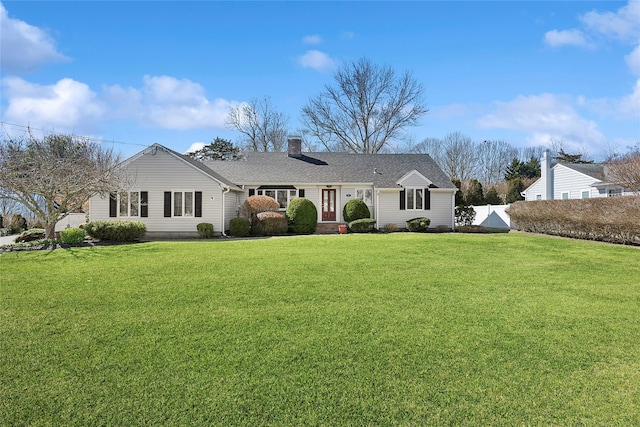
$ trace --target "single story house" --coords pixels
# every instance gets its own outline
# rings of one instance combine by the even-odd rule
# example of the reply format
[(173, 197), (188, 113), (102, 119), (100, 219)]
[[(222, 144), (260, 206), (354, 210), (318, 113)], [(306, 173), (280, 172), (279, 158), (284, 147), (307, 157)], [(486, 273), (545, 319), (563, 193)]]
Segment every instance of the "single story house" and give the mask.
[(203, 222), (213, 223), (215, 232), (224, 234), (229, 228), (229, 221), (240, 215), (240, 208), (247, 197), (254, 195), (267, 195), (277, 200), (283, 213), (291, 200), (297, 197), (304, 197), (312, 201), (318, 210), (319, 232), (337, 232), (339, 224), (343, 223), (342, 210), (347, 201), (353, 198), (360, 198), (367, 204), (379, 229), (390, 223), (404, 229), (406, 220), (423, 216), (431, 219), (431, 226), (454, 227), (454, 194), (458, 190), (428, 154), (359, 154), (322, 152), (301, 153), (301, 138), (289, 138), (288, 153), (249, 152), (241, 160), (200, 162), (158, 144), (153, 145), (124, 161), (121, 166), (125, 169), (131, 182), (130, 189), (108, 196), (95, 196), (90, 201), (89, 220), (134, 219), (144, 221), (149, 235), (166, 236), (191, 236), (196, 234), (196, 224)]
[(521, 193), (526, 201), (543, 200), (582, 199), (587, 198), (632, 195), (631, 191), (611, 182), (608, 178), (608, 166), (604, 164), (594, 164), (557, 163), (552, 166), (548, 151), (544, 151), (541, 161), (541, 177)]

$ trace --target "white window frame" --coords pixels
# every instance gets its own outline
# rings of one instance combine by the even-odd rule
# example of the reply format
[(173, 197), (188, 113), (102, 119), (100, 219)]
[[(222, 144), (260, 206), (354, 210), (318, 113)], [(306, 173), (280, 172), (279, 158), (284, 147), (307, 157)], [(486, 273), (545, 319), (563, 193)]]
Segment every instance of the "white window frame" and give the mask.
[[(405, 187), (405, 209), (409, 211), (424, 211), (424, 198), (425, 196), (424, 191), (424, 187)], [(418, 208), (416, 204), (417, 199), (416, 194), (420, 194), (420, 203)], [(411, 206), (410, 203), (410, 196), (411, 198)]]
[(581, 198), (583, 199), (587, 199), (591, 198), (591, 191), (588, 189), (581, 191)]
[(356, 188), (355, 190), (356, 198), (357, 198), (365, 202), (365, 204), (369, 205), (369, 206), (373, 205), (373, 189), (371, 188)]
[[(290, 203), (293, 199), (298, 197), (298, 189), (275, 189), (265, 188), (263, 189), (256, 189), (255, 195), (262, 195), (270, 197), (277, 201), (280, 205), (279, 210), (281, 211), (285, 211)], [(280, 198), (286, 196), (286, 202), (284, 206), (282, 206)], [(266, 194), (268, 192), (273, 192), (274, 195)], [(279, 193), (282, 194), (279, 198)]]
[(616, 188), (614, 189), (608, 189), (607, 193), (607, 197), (615, 197), (622, 196), (623, 194), (623, 190), (620, 188)]
[(568, 192), (562, 192), (561, 195), (561, 199), (564, 200), (568, 200), (570, 197), (570, 193)]
[[(130, 218), (140, 218), (141, 198), (141, 191), (137, 190), (135, 191), (124, 191), (117, 193), (117, 217)], [(135, 203), (132, 197), (135, 193), (136, 197)]]
[[(182, 217), (191, 218), (195, 216), (195, 190), (174, 190), (170, 193), (172, 193), (171, 203), (172, 213), (172, 217)], [(190, 203), (188, 203), (188, 198), (187, 194), (190, 194)], [(179, 205), (177, 204), (179, 200)]]

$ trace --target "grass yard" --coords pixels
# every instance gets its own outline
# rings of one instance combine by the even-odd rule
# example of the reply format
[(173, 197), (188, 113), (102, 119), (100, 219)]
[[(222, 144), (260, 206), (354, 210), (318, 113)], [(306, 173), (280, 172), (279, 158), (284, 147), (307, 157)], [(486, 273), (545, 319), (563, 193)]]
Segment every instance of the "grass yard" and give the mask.
[(264, 239), (145, 243), (133, 245), (1, 254), (0, 262), (0, 425), (298, 425), (640, 425), (640, 250), (636, 248), (513, 233), (490, 235), (396, 233), (380, 235), (308, 236)]

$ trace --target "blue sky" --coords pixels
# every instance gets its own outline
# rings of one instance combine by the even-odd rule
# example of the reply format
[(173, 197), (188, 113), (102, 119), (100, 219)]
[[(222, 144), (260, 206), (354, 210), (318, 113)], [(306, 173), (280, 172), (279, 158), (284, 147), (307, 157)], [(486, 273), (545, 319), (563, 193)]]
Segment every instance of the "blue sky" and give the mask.
[(299, 113), (310, 97), (319, 94), (341, 64), (364, 57), (377, 64), (410, 71), (424, 87), (429, 112), (409, 134), (414, 142), (459, 131), (475, 140), (502, 139), (517, 147), (549, 144), (551, 140), (563, 141), (567, 148), (586, 152), (597, 158), (614, 147), (624, 148), (640, 142), (640, 0), (626, 1), (533, 1), (291, 2), (170, 2), (63, 2), (3, 1), (0, 6), (1, 72), (1, 116), (5, 133), (15, 133), (28, 126), (39, 131), (68, 133), (99, 138), (126, 157), (155, 142), (184, 153), (195, 143), (207, 143), (219, 136), (237, 142), (239, 135), (224, 126), (228, 108), (251, 99), (269, 96), (275, 108), (289, 116), (292, 134), (300, 127)]

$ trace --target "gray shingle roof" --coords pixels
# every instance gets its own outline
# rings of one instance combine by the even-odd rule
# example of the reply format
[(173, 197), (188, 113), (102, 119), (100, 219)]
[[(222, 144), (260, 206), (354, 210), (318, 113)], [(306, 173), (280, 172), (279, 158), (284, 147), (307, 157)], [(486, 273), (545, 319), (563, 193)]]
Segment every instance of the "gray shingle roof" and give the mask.
[(604, 164), (589, 163), (587, 164), (565, 163), (563, 162), (558, 164), (560, 164), (571, 169), (589, 176), (602, 181), (605, 181), (605, 168)]
[(274, 185), (303, 184), (371, 183), (379, 188), (397, 188), (397, 181), (409, 172), (416, 170), (430, 180), (438, 188), (456, 189), (456, 188), (428, 154), (363, 154), (341, 153), (305, 153), (300, 157), (290, 157), (285, 153), (249, 152), (242, 161), (209, 161), (204, 164), (219, 175), (238, 185), (255, 185), (270, 184)]

